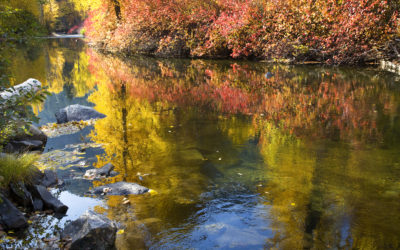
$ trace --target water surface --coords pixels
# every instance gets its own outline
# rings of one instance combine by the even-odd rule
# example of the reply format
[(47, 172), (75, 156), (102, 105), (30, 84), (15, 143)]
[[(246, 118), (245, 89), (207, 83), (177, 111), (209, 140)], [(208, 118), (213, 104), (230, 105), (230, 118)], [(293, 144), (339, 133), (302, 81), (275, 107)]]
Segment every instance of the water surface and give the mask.
[[(47, 230), (76, 217), (89, 207), (121, 223), (125, 233), (118, 235), (117, 244), (120, 249), (144, 248), (247, 249), (277, 248), (282, 249), (326, 248), (393, 249), (400, 247), (400, 80), (394, 75), (369, 68), (274, 65), (257, 62), (168, 59), (159, 59), (142, 57), (126, 58), (102, 54), (86, 46), (78, 39), (44, 41), (29, 49), (19, 48), (12, 69), (18, 83), (32, 76), (45, 84), (53, 94), (42, 106), (35, 106), (43, 124), (55, 121), (54, 114), (58, 109), (76, 103), (92, 106), (107, 117), (75, 134), (50, 139), (45, 150), (46, 155), (67, 155), (63, 161), (55, 160), (51, 164), (66, 181), (59, 198), (71, 208), (66, 217), (48, 226)], [(129, 197), (130, 203), (126, 205), (122, 197), (85, 197), (85, 192), (94, 186), (123, 180), (137, 183), (155, 190), (155, 194)], [(114, 178), (93, 182), (79, 178), (88, 167), (99, 167), (111, 161), (120, 174)], [(82, 145), (88, 148), (83, 152), (76, 151)]]

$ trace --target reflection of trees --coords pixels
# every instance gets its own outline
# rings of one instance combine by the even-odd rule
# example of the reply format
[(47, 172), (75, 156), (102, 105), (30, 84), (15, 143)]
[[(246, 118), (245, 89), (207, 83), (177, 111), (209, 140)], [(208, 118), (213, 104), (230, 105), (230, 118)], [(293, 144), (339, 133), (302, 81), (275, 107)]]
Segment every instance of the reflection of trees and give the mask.
[[(398, 135), (395, 128), (399, 125), (396, 118), (399, 97), (396, 91), (373, 75), (327, 69), (292, 68), (288, 66), (269, 66), (274, 75), (267, 80), (265, 76), (266, 67), (260, 65), (240, 64), (227, 65), (222, 62), (188, 61), (169, 61), (137, 58), (131, 64), (90, 51), (89, 68), (99, 84), (98, 89), (90, 98), (100, 112), (106, 113), (107, 117), (96, 124), (93, 139), (105, 145), (106, 154), (103, 160), (112, 161), (127, 180), (141, 183), (161, 192), (157, 197), (134, 197), (137, 216), (142, 218), (155, 217), (180, 223), (197, 209), (193, 206), (211, 179), (200, 173), (205, 161), (185, 161), (182, 154), (194, 154), (192, 148), (205, 154), (214, 148), (203, 139), (194, 135), (205, 135), (218, 141), (230, 140), (236, 144), (243, 144), (255, 135), (259, 137), (260, 153), (265, 163), (266, 183), (260, 190), (271, 206), (271, 227), (276, 234), (265, 244), (282, 248), (395, 248), (399, 247), (396, 211), (399, 207), (398, 197), (400, 186), (392, 179), (393, 171), (397, 171)], [(199, 117), (215, 119), (218, 126), (205, 131), (204, 124), (194, 125), (190, 122)], [(251, 114), (253, 128), (243, 123), (242, 115), (217, 116), (222, 113), (235, 114)], [(228, 161), (236, 162), (236, 152), (229, 148)], [(136, 172), (155, 174), (145, 178), (140, 182)], [(179, 131), (180, 137), (168, 134), (168, 130)], [(176, 211), (189, 211), (189, 214), (176, 215)], [(334, 140), (318, 140), (327, 137)], [(385, 149), (389, 144), (391, 149)]]
[[(18, 48), (12, 60), (12, 64), (10, 70), (15, 77), (15, 83), (20, 83), (31, 77), (35, 78), (41, 81), (44, 86), (47, 86), (49, 91), (55, 94), (58, 94), (64, 91), (68, 94), (70, 98), (75, 97), (83, 97), (96, 85), (88, 69), (88, 57), (86, 53), (80, 52), (83, 45), (81, 41), (72, 40), (47, 40), (46, 42), (38, 41), (34, 42), (25, 48)], [(34, 105), (35, 112), (42, 111), (42, 106)]]
[[(332, 69), (314, 69), (284, 66), (265, 66), (261, 64), (253, 64), (236, 63), (229, 65), (223, 62), (209, 62), (199, 60), (189, 61), (170, 61), (139, 58), (130, 63), (119, 60), (119, 65), (125, 65), (126, 71), (120, 72), (118, 78), (122, 79), (132, 86), (130, 94), (151, 101), (165, 101), (178, 105), (203, 107), (225, 113), (262, 114), (267, 119), (297, 135), (321, 137), (328, 137), (333, 139), (372, 140), (381, 140), (383, 135), (380, 121), (384, 119), (393, 119), (397, 108), (398, 95), (390, 91), (394, 89), (372, 72), (366, 73), (355, 73), (351, 71)], [(91, 66), (98, 64), (107, 58), (91, 51)], [(272, 71), (274, 75), (266, 79), (265, 72)]]
[(153, 112), (152, 108), (149, 103), (142, 102), (126, 95), (126, 91), (129, 91), (129, 87), (123, 84), (116, 86), (114, 90), (110, 90), (105, 82), (98, 85), (98, 90), (91, 95), (90, 100), (95, 103), (98, 111), (107, 115), (107, 117), (97, 122), (92, 139), (99, 143), (104, 143), (104, 148), (109, 160), (113, 162), (119, 171), (126, 177), (128, 172), (132, 171), (139, 165), (148, 159), (149, 155), (156, 152), (162, 151), (165, 147), (163, 140), (159, 136), (159, 119)]
[(275, 231), (275, 236), (267, 241), (268, 246), (291, 249), (315, 248), (319, 249), (328, 247), (337, 248), (374, 249), (399, 248), (399, 230), (394, 226), (400, 222), (395, 214), (400, 205), (396, 197), (399, 193), (399, 186), (386, 180), (391, 179), (395, 158), (396, 150), (391, 150), (352, 148), (345, 144), (319, 143), (307, 143), (308, 139), (300, 140), (286, 133), (267, 122), (263, 126), (260, 142), (261, 152), (267, 165), (269, 179), (266, 186), (261, 190), (267, 200), (271, 202), (271, 214), (272, 226)]

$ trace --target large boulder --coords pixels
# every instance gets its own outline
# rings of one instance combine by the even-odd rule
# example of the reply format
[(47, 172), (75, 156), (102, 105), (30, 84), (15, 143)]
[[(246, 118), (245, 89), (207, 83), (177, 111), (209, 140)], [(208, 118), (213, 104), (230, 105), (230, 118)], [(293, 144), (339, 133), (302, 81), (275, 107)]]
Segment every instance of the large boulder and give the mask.
[[(60, 214), (64, 214), (68, 211), (68, 207), (62, 203), (49, 192), (45, 186), (39, 185), (33, 185), (32, 187), (32, 191), (33, 195), (37, 198), (40, 198), (43, 202), (44, 208), (53, 210), (56, 213)], [(37, 205), (40, 206), (40, 204)]]
[(92, 211), (87, 211), (76, 220), (66, 225), (64, 229), (61, 234), (61, 239), (66, 239), (71, 238), (70, 250), (79, 249), (99, 249), (97, 250), (115, 249), (115, 243), (117, 228), (114, 222), (113, 222), (103, 215), (96, 213)]
[(94, 109), (93, 108), (77, 104), (73, 105), (71, 105), (59, 110), (55, 115), (58, 124), (69, 122), (72, 121), (77, 121), (95, 119), (104, 118), (105, 116), (106, 115), (100, 113)]
[(135, 195), (147, 193), (150, 190), (147, 188), (142, 186), (135, 183), (123, 182), (115, 182), (117, 183), (113, 183), (101, 186), (95, 188), (90, 191), (92, 194), (103, 195), (101, 194), (114, 195), (131, 195), (131, 194)]
[(110, 163), (107, 164), (100, 168), (91, 169), (86, 171), (84, 175), (84, 178), (89, 179), (94, 179), (102, 177), (109, 177), (114, 168), (114, 166)]
[(8, 230), (16, 230), (24, 228), (28, 226), (28, 225), (27, 221), (22, 213), (6, 198), (2, 195), (0, 193), (0, 223), (2, 227)]

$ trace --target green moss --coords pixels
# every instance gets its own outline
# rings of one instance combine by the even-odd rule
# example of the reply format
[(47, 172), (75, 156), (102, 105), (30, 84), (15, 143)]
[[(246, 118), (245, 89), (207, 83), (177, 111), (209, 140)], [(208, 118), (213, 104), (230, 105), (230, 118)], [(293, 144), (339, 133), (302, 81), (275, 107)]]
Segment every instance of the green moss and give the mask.
[(28, 181), (34, 172), (34, 164), (36, 160), (37, 160), (39, 156), (35, 154), (24, 154), (19, 156), (11, 154), (7, 154), (6, 156), (0, 158), (0, 187), (4, 187), (8, 186), (11, 181)]

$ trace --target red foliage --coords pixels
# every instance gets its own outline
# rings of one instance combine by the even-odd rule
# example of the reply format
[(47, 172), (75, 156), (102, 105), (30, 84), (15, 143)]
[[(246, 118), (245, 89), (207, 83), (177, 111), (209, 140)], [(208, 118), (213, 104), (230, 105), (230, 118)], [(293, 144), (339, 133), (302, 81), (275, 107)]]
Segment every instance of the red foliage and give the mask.
[(100, 8), (91, 12), (85, 24), (88, 36), (112, 48), (124, 50), (173, 56), (187, 54), (194, 57), (216, 57), (220, 56), (265, 58), (269, 59), (278, 58), (301, 60), (311, 59), (333, 63), (355, 63), (377, 58), (383, 47), (396, 34), (398, 27), (397, 2), (388, 0), (288, 0), (284, 1), (276, 0), (267, 1), (259, 0), (202, 0), (198, 1), (182, 0), (120, 0), (122, 19), (118, 21), (113, 12), (113, 1), (108, 0)]

